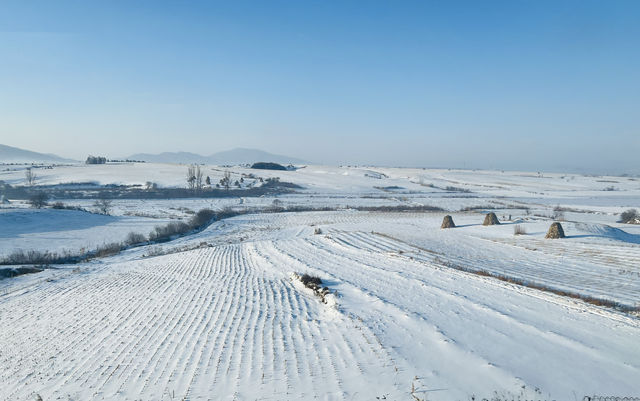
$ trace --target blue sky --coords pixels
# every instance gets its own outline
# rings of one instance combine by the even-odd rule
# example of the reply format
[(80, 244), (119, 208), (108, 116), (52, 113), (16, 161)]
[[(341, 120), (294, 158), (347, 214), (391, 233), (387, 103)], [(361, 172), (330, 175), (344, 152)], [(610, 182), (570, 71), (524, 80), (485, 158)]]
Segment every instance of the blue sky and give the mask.
[(476, 2), (316, 1), (222, 2), (188, 1), (20, 1), (0, 2), (0, 143), (81, 159), (88, 153), (119, 157), (138, 152), (189, 151), (207, 154), (236, 147), (253, 147), (324, 163), (362, 163), (411, 166), (471, 167), (542, 170), (566, 168), (616, 172), (638, 171), (640, 144), (640, 1), (492, 1)]

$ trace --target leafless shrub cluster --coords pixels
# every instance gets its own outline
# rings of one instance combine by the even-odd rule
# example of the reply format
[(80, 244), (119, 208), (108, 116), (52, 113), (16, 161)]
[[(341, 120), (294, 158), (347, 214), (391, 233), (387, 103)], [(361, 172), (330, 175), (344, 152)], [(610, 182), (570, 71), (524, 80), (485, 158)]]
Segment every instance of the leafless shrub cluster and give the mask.
[(94, 207), (96, 207), (101, 214), (108, 215), (112, 207), (112, 200), (103, 197), (99, 199), (97, 199), (94, 203)]
[(619, 222), (629, 224), (640, 224), (640, 215), (636, 209), (630, 209), (626, 211), (622, 213), (621, 213)]
[(319, 277), (311, 275), (306, 273), (302, 274), (294, 273), (293, 277), (302, 283), (306, 287), (310, 289), (326, 304), (326, 296), (331, 293), (330, 289), (326, 286), (322, 286), (323, 282)]
[(603, 306), (619, 310), (623, 312), (632, 313), (636, 313), (640, 312), (640, 306), (632, 306), (621, 304), (615, 301), (572, 292), (529, 281), (519, 278), (509, 276), (484, 270), (477, 270), (437, 257), (433, 260), (437, 264), (476, 275), (494, 278), (506, 282), (551, 293), (562, 296), (578, 299), (590, 304), (599, 306)]
[(142, 234), (133, 232), (130, 232), (127, 236), (125, 240), (125, 244), (129, 246), (140, 244), (147, 242), (147, 238)]
[(30, 203), (32, 207), (40, 209), (41, 208), (46, 206), (48, 201), (49, 197), (47, 193), (43, 191), (38, 191), (34, 193), (29, 197), (29, 203)]

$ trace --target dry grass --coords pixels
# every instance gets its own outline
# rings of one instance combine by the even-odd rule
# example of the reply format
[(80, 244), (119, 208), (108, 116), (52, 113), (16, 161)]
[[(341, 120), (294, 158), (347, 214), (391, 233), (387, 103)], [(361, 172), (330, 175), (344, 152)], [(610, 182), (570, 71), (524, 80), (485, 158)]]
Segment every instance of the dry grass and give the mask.
[(640, 306), (632, 306), (621, 304), (615, 301), (591, 296), (568, 291), (551, 287), (523, 279), (495, 273), (484, 270), (476, 270), (447, 261), (440, 258), (436, 257), (435, 262), (441, 265), (451, 268), (480, 276), (495, 278), (501, 281), (534, 289), (562, 296), (581, 300), (587, 303), (594, 305), (607, 307), (628, 313), (635, 313), (640, 312)]
[(514, 235), (525, 235), (527, 234), (526, 229), (525, 227), (519, 224), (516, 224), (513, 229), (514, 233)]

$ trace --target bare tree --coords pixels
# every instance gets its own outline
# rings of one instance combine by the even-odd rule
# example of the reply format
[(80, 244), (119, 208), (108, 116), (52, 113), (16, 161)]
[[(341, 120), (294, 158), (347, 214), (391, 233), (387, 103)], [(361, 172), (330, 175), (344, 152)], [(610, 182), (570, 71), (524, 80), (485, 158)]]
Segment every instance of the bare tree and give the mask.
[(31, 195), (29, 199), (29, 203), (34, 207), (39, 209), (47, 205), (47, 202), (49, 198), (47, 193), (46, 193), (42, 191), (38, 191)]
[(225, 171), (223, 178), (220, 181), (220, 185), (224, 187), (224, 188), (228, 190), (231, 184), (231, 175), (229, 171)]
[(189, 167), (188, 165), (187, 178), (186, 176), (188, 187), (190, 190), (194, 190), (196, 183), (196, 170), (195, 165), (190, 165)]
[(148, 180), (145, 184), (145, 189), (148, 190), (153, 190), (157, 189), (158, 186), (157, 183), (149, 181)]
[(112, 201), (109, 199), (102, 197), (95, 201), (94, 206), (97, 207), (100, 213), (108, 215), (112, 207)]
[(203, 186), (203, 174), (199, 165), (197, 165), (195, 169), (195, 187), (197, 191), (198, 191), (202, 190)]
[(36, 173), (33, 171), (31, 167), (30, 167), (25, 170), (25, 179), (26, 183), (28, 186), (32, 186), (35, 184), (37, 177)]

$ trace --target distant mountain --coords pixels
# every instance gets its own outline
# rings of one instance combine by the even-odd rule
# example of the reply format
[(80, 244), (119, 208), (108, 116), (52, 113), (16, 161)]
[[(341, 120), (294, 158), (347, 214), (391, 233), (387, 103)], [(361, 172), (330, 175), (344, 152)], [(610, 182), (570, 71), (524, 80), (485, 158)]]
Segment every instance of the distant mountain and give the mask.
[(149, 162), (154, 163), (208, 163), (208, 157), (188, 152), (162, 152), (164, 153), (156, 154), (140, 153), (129, 156), (123, 159)]
[(72, 163), (78, 161), (63, 158), (53, 154), (47, 154), (30, 151), (18, 148), (0, 144), (0, 163)]
[(232, 150), (219, 152), (206, 156), (188, 152), (166, 152), (158, 154), (148, 154), (144, 153), (136, 154), (126, 157), (125, 159), (159, 163), (199, 163), (219, 165), (250, 164), (257, 162), (273, 162), (283, 164), (306, 164), (306, 161), (293, 157), (278, 155), (255, 149), (237, 148)]

